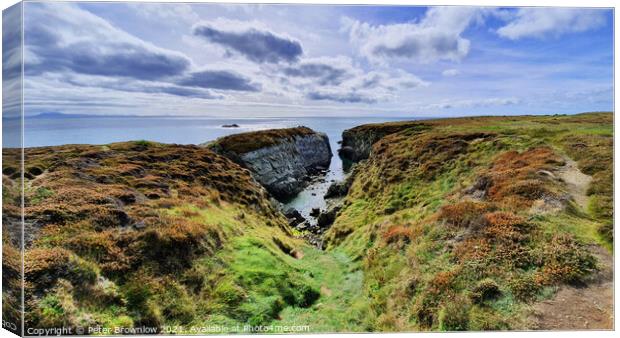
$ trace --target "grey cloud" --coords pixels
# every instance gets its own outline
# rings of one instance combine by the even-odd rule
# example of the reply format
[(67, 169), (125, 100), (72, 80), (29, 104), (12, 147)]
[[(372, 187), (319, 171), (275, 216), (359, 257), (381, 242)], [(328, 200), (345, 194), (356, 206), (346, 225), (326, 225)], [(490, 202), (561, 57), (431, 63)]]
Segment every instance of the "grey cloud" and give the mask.
[(338, 85), (350, 75), (345, 69), (333, 67), (327, 64), (317, 63), (306, 63), (298, 66), (285, 68), (284, 73), (289, 76), (295, 77), (310, 78), (318, 79), (318, 83), (321, 85)]
[(251, 82), (251, 80), (233, 72), (222, 70), (216, 70), (210, 71), (202, 71), (191, 73), (188, 77), (181, 80), (179, 84), (186, 86), (226, 90), (247, 91), (255, 92), (260, 90), (260, 86)]
[(26, 63), (25, 68), (26, 74), (33, 75), (56, 71), (70, 71), (81, 74), (126, 77), (142, 80), (151, 80), (183, 74), (189, 67), (191, 62), (186, 57), (180, 54), (154, 48), (150, 48), (146, 45), (132, 41), (124, 41), (120, 40), (103, 42), (95, 39), (69, 43), (62, 40), (60, 33), (54, 31), (54, 25), (43, 25), (33, 24), (26, 26), (27, 47), (37, 58), (36, 62)]
[(146, 82), (131, 81), (109, 80), (93, 78), (90, 77), (86, 79), (78, 79), (71, 76), (63, 76), (62, 81), (77, 87), (101, 88), (126, 92), (146, 93), (159, 94), (157, 93), (186, 97), (209, 99), (217, 99), (222, 97), (214, 95), (210, 92), (202, 89), (189, 88), (162, 83), (146, 81)]
[(261, 63), (296, 62), (303, 53), (302, 45), (297, 41), (284, 37), (278, 36), (272, 32), (259, 30), (252, 28), (242, 32), (225, 31), (206, 24), (199, 24), (193, 28), (193, 34), (201, 37), (212, 43), (218, 44), (228, 49), (241, 54), (253, 62)]
[(106, 89), (136, 93), (168, 94), (177, 96), (210, 99), (223, 98), (206, 89), (249, 91), (256, 91), (261, 88), (249, 80), (235, 73), (227, 71), (204, 71), (192, 72), (192, 61), (182, 53), (157, 47), (120, 30), (101, 18), (74, 5), (55, 3), (32, 3), (28, 5), (28, 15), (25, 25), (25, 45), (26, 51), (25, 72), (31, 82), (35, 79), (54, 78), (74, 86)]
[(306, 95), (306, 97), (311, 100), (320, 101), (324, 100), (333, 101), (343, 103), (365, 103), (370, 104), (378, 102), (375, 98), (369, 97), (362, 94), (353, 92), (347, 93), (339, 93), (311, 92)]
[(372, 53), (379, 56), (394, 57), (421, 59), (427, 54), (432, 55), (456, 55), (465, 54), (464, 50), (468, 48), (463, 45), (463, 40), (452, 34), (440, 34), (434, 34), (433, 39), (424, 39), (424, 41), (418, 37), (412, 37), (405, 39), (394, 45), (389, 46), (384, 44), (379, 44), (372, 49)]

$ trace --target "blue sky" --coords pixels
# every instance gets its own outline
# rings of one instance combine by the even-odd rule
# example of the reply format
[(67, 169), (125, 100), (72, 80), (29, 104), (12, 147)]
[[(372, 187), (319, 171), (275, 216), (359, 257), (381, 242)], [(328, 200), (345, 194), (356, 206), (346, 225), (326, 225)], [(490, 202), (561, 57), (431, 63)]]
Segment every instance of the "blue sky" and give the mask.
[(398, 116), (439, 116), (501, 114), (539, 114), (572, 113), (613, 109), (613, 11), (601, 9), (538, 8), (316, 6), (125, 3), (25, 3), (25, 108), (28, 115), (49, 111), (86, 114), (200, 115), (241, 117), (268, 116)]

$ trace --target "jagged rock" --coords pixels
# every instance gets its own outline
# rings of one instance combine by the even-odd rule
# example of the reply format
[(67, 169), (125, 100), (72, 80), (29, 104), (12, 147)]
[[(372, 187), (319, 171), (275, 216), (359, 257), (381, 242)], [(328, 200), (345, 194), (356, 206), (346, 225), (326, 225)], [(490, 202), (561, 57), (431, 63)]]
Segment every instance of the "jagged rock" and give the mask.
[(309, 212), (310, 216), (314, 217), (318, 217), (319, 216), (321, 212), (320, 208), (312, 208), (311, 212), (310, 213)]
[(290, 226), (295, 227), (300, 224), (306, 221), (306, 220), (299, 212), (299, 211), (293, 208), (288, 208), (284, 213), (284, 214), (287, 218), (288, 222)]
[(324, 198), (328, 199), (331, 198), (341, 197), (345, 196), (348, 192), (350, 185), (345, 181), (341, 181), (343, 182), (335, 182), (330, 185), (325, 195), (324, 194)]
[(299, 224), (295, 227), (296, 229), (302, 231), (308, 229), (310, 227), (310, 223), (309, 223), (306, 221), (303, 222)]
[(358, 172), (358, 168), (357, 164), (353, 164), (350, 169), (348, 173), (343, 181), (336, 181), (332, 180), (333, 183), (329, 186), (327, 191), (323, 198), (327, 199), (331, 199), (338, 198), (346, 196)]
[(221, 126), (224, 128), (237, 128), (241, 127), (237, 124), (233, 123), (234, 124), (225, 124)]
[(338, 203), (329, 208), (324, 212), (320, 213), (320, 214), (317, 218), (317, 225), (321, 228), (323, 229), (328, 227), (332, 225), (334, 222), (336, 218), (337, 214), (341, 209), (342, 207), (340, 203)]

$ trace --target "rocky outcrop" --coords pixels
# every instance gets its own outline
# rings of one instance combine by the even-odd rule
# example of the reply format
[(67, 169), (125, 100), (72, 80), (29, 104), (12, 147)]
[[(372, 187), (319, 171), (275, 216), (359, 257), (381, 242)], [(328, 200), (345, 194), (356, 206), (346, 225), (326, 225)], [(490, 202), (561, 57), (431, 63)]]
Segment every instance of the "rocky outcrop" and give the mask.
[(229, 158), (250, 170), (257, 181), (262, 185), (275, 197), (281, 201), (293, 197), (307, 186), (311, 177), (324, 171), (329, 167), (332, 155), (328, 138), (325, 134), (316, 132), (306, 127), (298, 127), (286, 129), (278, 129), (231, 135), (217, 140), (208, 145), (211, 149)]
[(392, 134), (407, 129), (419, 130), (420, 131), (430, 128), (423, 123), (412, 121), (406, 122), (398, 122), (378, 124), (370, 124), (358, 126), (351, 129), (345, 130), (342, 134), (342, 140), (341, 147), (338, 151), (341, 158), (346, 161), (357, 162), (365, 159), (369, 157), (373, 145), (379, 140), (387, 135)]
[(359, 164), (352, 164), (343, 181), (335, 181), (328, 187), (327, 191), (324, 196), (324, 199), (334, 199), (341, 198), (346, 196), (356, 176), (359, 171)]

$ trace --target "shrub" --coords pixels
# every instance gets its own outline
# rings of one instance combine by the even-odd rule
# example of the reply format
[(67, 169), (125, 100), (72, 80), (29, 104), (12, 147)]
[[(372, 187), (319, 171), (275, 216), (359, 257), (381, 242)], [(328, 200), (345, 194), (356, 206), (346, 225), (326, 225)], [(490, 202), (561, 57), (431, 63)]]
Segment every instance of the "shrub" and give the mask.
[(96, 281), (97, 275), (96, 266), (74, 255), (70, 251), (60, 248), (55, 248), (51, 249), (33, 249), (26, 252), (25, 259), (25, 273), (26, 281), (39, 290), (43, 290), (54, 286), (57, 280), (62, 278), (68, 280), (75, 286), (79, 287), (87, 285), (91, 285)]
[(411, 227), (400, 225), (395, 225), (389, 227), (383, 234), (383, 240), (388, 244), (396, 243), (401, 241), (406, 244), (408, 244), (411, 242), (413, 235), (413, 231)]
[(571, 283), (579, 283), (584, 282), (585, 278), (597, 269), (596, 259), (581, 242), (577, 241), (572, 235), (566, 234), (559, 234), (553, 236), (551, 240), (545, 245), (544, 252), (544, 261), (543, 274), (551, 281), (557, 281)]
[(463, 297), (455, 297), (454, 299), (450, 300), (445, 304), (441, 308), (438, 315), (439, 329), (443, 331), (463, 331), (468, 330), (470, 305), (468, 300)]
[(473, 302), (477, 304), (481, 304), (489, 300), (495, 299), (501, 295), (501, 291), (498, 284), (493, 280), (488, 278), (483, 280), (479, 281), (472, 291), (470, 297)]
[(532, 274), (527, 274), (514, 278), (509, 281), (509, 286), (512, 293), (516, 298), (522, 301), (529, 301), (533, 300), (544, 285), (539, 278)]
[(160, 309), (154, 304), (151, 298), (155, 291), (156, 285), (152, 284), (153, 278), (142, 271), (139, 271), (128, 279), (128, 282), (121, 287), (127, 301), (127, 307), (131, 312), (135, 320), (135, 325), (143, 325), (149, 327), (159, 327), (163, 322), (163, 321)]
[(497, 242), (517, 242), (521, 241), (527, 237), (523, 233), (529, 226), (524, 219), (510, 212), (498, 211), (496, 212), (488, 213), (483, 216), (487, 224), (484, 228), (485, 235), (491, 240)]
[(481, 223), (483, 214), (491, 210), (491, 206), (486, 203), (471, 201), (462, 201), (454, 204), (443, 206), (440, 210), (438, 214), (439, 219), (444, 221), (448, 224), (458, 228), (466, 228)]
[(61, 327), (70, 327), (74, 324), (77, 311), (71, 292), (72, 286), (66, 281), (61, 280), (56, 287), (48, 292), (40, 300), (34, 299), (29, 302), (30, 311), (26, 311), (26, 324), (30, 327), (44, 328)]

